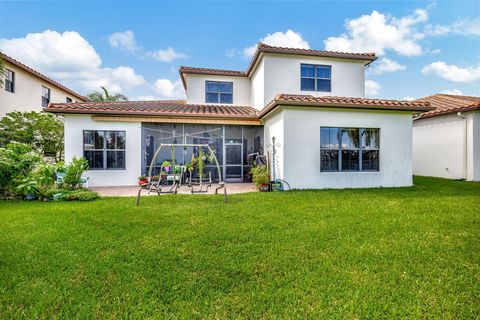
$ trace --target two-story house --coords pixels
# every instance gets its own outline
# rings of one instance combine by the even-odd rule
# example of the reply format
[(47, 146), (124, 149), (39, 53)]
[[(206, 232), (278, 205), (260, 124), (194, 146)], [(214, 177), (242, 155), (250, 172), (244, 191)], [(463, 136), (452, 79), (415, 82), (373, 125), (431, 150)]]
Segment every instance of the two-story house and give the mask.
[(6, 74), (3, 88), (0, 88), (0, 117), (3, 117), (7, 113), (14, 111), (35, 111), (39, 112), (48, 106), (49, 103), (61, 103), (84, 102), (88, 100), (85, 97), (79, 94), (55, 81), (22, 63), (0, 52), (0, 57), (4, 62)]
[[(204, 68), (180, 67), (180, 74), (188, 100), (138, 101), (99, 103), (51, 104), (46, 111), (65, 115), (65, 155), (67, 160), (75, 156), (88, 158), (90, 166), (90, 185), (98, 186), (135, 185), (138, 176), (146, 173), (154, 153), (161, 143), (208, 143), (215, 151), (226, 181), (244, 181), (249, 169), (246, 159), (248, 154), (256, 152), (267, 154), (275, 165), (275, 175), (288, 181), (292, 188), (333, 188), (407, 186), (412, 185), (412, 115), (431, 110), (428, 102), (415, 102), (364, 98), (365, 68), (376, 59), (374, 54), (347, 53), (274, 47), (260, 44), (246, 71), (236, 71)], [(191, 159), (193, 150), (189, 148), (176, 148), (175, 161), (182, 163)], [(157, 160), (158, 169), (162, 161), (171, 159), (170, 151), (166, 150)], [(272, 140), (275, 136), (276, 158), (272, 159)], [(214, 167), (206, 168), (215, 174)]]

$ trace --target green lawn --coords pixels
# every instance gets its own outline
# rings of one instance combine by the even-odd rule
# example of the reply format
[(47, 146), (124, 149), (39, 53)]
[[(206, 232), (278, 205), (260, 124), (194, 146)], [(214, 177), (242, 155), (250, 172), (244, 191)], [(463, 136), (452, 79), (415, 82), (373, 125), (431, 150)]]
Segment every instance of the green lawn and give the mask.
[(144, 318), (289, 318), (387, 318), (480, 318), (480, 184), (429, 178), (415, 178), (415, 187), (394, 189), (339, 190), (231, 195), (228, 203), (224, 204), (221, 196), (178, 196), (144, 197), (140, 207), (135, 207), (133, 198), (109, 198), (87, 203), (0, 202), (0, 318)]

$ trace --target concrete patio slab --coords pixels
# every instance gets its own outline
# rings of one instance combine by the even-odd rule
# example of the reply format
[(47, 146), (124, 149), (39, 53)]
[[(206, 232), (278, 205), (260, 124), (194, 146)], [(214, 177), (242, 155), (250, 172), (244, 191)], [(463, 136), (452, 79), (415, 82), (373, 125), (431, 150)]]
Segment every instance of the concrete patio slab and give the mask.
[[(138, 186), (118, 186), (114, 187), (91, 187), (90, 189), (96, 192), (103, 197), (120, 197), (137, 196)], [(227, 194), (235, 194), (251, 192), (257, 192), (256, 186), (252, 183), (227, 183)], [(179, 194), (191, 194), (190, 190), (187, 186), (183, 186), (177, 190)], [(208, 193), (200, 193), (203, 194), (214, 194), (217, 184), (212, 184), (212, 188), (209, 188)], [(146, 195), (148, 194), (146, 190), (142, 191), (142, 195)], [(157, 195), (154, 191), (148, 195)], [(221, 189), (219, 192), (223, 192)]]

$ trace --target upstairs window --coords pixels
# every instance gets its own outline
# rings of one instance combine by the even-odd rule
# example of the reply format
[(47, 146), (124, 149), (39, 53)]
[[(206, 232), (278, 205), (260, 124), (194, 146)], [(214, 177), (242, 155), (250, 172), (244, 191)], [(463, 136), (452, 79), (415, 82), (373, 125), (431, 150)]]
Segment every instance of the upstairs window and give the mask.
[(379, 128), (343, 128), (321, 127), (320, 132), (320, 152), (321, 157), (320, 171), (325, 172), (350, 171), (379, 171)]
[(50, 102), (50, 89), (46, 87), (42, 86), (42, 107), (44, 108), (48, 107), (48, 105)]
[(13, 93), (15, 92), (15, 73), (12, 71), (8, 69), (6, 69), (5, 88), (6, 91)]
[(86, 158), (89, 164), (89, 168), (93, 170), (121, 170), (125, 169), (125, 143), (126, 135), (125, 131), (93, 131), (89, 130), (83, 132), (84, 157)]
[(301, 64), (301, 91), (310, 91), (331, 92), (331, 66), (323, 65)]
[(232, 104), (233, 102), (233, 82), (206, 81), (206, 103), (211, 103)]
[(66, 103), (72, 103), (72, 99), (68, 97), (66, 97)]

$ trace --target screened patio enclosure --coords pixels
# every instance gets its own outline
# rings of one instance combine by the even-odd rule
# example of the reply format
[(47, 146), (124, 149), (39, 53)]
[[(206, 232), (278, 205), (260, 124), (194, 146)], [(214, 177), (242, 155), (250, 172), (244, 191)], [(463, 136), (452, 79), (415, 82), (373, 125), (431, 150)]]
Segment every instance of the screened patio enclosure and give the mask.
[[(184, 124), (157, 123), (142, 123), (142, 174), (147, 174), (153, 156), (161, 143), (168, 144), (208, 144), (214, 150), (226, 182), (249, 182), (248, 174), (250, 170), (246, 160), (248, 154), (258, 152), (263, 153), (263, 126), (228, 125)], [(184, 148), (174, 148), (175, 163), (182, 165), (191, 160), (193, 155), (198, 155), (198, 148), (188, 147)], [(170, 149), (164, 149), (160, 154), (155, 163), (153, 174), (158, 175), (163, 161), (172, 161), (172, 153)], [(206, 163), (205, 171), (210, 172), (213, 180), (218, 181), (218, 175), (215, 164)]]

